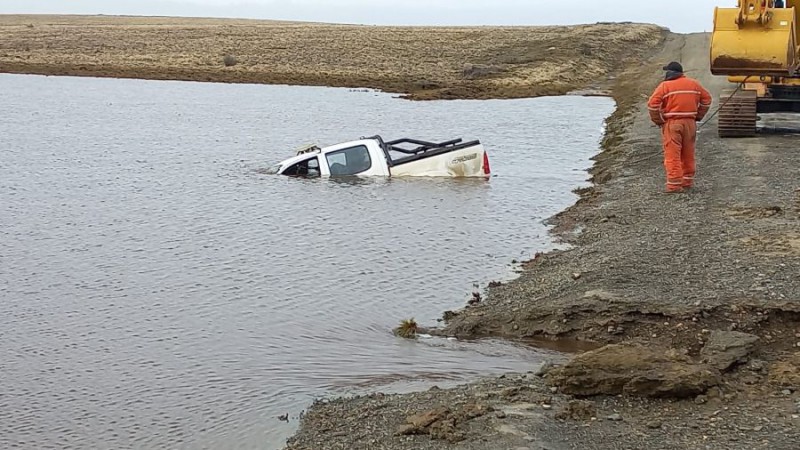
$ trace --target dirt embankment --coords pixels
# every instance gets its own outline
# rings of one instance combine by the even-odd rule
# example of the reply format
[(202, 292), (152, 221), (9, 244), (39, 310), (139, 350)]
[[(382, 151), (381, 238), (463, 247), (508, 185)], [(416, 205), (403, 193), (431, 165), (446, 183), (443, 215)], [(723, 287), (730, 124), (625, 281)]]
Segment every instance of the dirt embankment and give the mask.
[(309, 449), (696, 449), (796, 449), (800, 440), (800, 205), (800, 157), (794, 136), (764, 135), (754, 139), (720, 140), (716, 134), (716, 119), (700, 130), (698, 142), (698, 181), (693, 193), (665, 195), (659, 129), (651, 126), (643, 103), (664, 73), (659, 68), (667, 61), (676, 60), (717, 95), (725, 80), (708, 74), (708, 34), (670, 35), (652, 59), (621, 74), (613, 91), (620, 107), (609, 121), (608, 133), (592, 172), (595, 187), (584, 191), (578, 203), (552, 220), (558, 237), (574, 245), (572, 249), (540, 255), (528, 262), (519, 280), (490, 288), (486, 300), (456, 312), (448, 312), (442, 334), (473, 338), (492, 336), (583, 339), (603, 346), (536, 374), (511, 375), (451, 389), (396, 396), (377, 395), (316, 403), (303, 418), (300, 432), (287, 444), (290, 450)]
[(249, 20), (67, 16), (6, 16), (0, 16), (0, 72), (205, 81), (356, 87), (366, 87), (408, 94), (415, 99), (456, 98), (504, 98), (562, 94), (577, 89), (604, 87), (620, 67), (650, 53), (664, 39), (665, 29), (652, 25), (630, 24), (602, 24), (561, 27), (405, 27), (361, 26)]

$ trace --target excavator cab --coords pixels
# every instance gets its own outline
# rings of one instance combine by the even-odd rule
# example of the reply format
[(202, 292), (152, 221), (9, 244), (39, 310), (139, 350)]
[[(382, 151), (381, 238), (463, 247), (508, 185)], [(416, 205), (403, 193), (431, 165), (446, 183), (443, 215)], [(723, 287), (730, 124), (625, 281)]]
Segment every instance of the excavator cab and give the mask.
[(712, 74), (728, 76), (728, 80), (738, 86), (734, 89), (725, 90), (720, 97), (721, 107), (719, 113), (719, 133), (720, 137), (752, 136), (756, 134), (757, 113), (774, 112), (800, 112), (800, 56), (798, 52), (798, 24), (800, 20), (800, 0), (787, 0), (784, 7), (772, 0), (739, 0), (736, 8), (715, 8), (710, 53), (710, 67)]

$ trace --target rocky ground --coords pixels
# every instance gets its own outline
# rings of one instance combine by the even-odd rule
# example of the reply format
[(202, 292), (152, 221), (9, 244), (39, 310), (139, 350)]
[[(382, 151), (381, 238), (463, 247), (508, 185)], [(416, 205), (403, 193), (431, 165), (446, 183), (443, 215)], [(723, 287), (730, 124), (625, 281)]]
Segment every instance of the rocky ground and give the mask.
[(180, 80), (361, 87), (404, 93), (415, 99), (468, 98), (506, 98), (561, 94), (596, 84), (605, 85), (620, 67), (638, 60), (661, 44), (667, 32), (661, 27), (645, 24), (606, 24), (536, 27), (406, 27), (362, 26), (251, 20), (86, 16), (34, 16), (0, 15), (0, 72)]
[(620, 107), (610, 120), (603, 150), (592, 171), (595, 186), (584, 191), (578, 204), (553, 219), (555, 234), (574, 246), (569, 250), (540, 255), (527, 263), (519, 280), (490, 288), (486, 300), (446, 316), (445, 326), (434, 333), (470, 338), (493, 336), (579, 339), (603, 346), (536, 374), (516, 374), (450, 389), (403, 395), (376, 395), (316, 403), (303, 418), (300, 431), (288, 444), (288, 449), (717, 449), (744, 448), (797, 449), (800, 442), (800, 199), (799, 156), (795, 137), (767, 134), (751, 139), (719, 140), (714, 119), (700, 130), (698, 141), (698, 183), (692, 193), (665, 195), (659, 130), (649, 124), (644, 102), (663, 74), (659, 67), (669, 60), (676, 60), (717, 95), (725, 81), (707, 73), (708, 34), (670, 35), (649, 61), (620, 75), (613, 91)]

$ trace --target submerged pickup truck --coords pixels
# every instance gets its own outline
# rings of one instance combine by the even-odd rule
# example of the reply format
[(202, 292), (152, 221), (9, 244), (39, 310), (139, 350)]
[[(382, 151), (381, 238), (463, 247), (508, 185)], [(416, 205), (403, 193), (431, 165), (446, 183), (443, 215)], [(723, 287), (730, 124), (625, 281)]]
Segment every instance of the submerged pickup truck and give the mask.
[(363, 176), (405, 177), (411, 176), (446, 177), (490, 177), (490, 169), (488, 156), (481, 143), (477, 140), (467, 142), (457, 139), (438, 143), (406, 138), (385, 142), (379, 135), (320, 148), (316, 145), (304, 146), (297, 150), (296, 155), (270, 168), (269, 173), (300, 177)]

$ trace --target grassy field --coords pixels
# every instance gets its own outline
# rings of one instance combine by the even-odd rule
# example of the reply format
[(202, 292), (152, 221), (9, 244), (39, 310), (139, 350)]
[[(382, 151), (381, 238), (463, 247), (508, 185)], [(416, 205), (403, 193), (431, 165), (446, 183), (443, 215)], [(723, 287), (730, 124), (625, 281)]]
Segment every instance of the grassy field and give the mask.
[[(576, 26), (520, 27), (387, 27), (248, 20), (145, 17), (0, 15), (0, 72), (230, 82), (368, 87), (409, 94), (413, 98), (502, 98), (562, 94), (572, 90), (603, 86), (618, 69), (637, 63), (661, 43), (667, 30), (648, 24), (600, 24)], [(234, 58), (236, 65), (224, 65), (226, 54)]]

